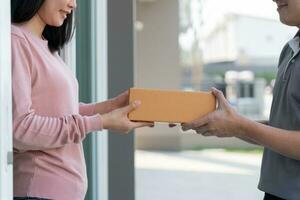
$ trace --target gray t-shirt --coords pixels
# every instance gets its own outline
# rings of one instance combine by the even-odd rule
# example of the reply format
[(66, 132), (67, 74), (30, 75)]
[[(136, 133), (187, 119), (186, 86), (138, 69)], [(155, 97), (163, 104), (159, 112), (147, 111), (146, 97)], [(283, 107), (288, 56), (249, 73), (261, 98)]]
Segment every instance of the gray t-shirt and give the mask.
[[(285, 45), (280, 56), (276, 81), (273, 92), (273, 101), (270, 116), (269, 125), (275, 127), (287, 130), (300, 130), (300, 67), (299, 44), (299, 37), (297, 36)], [(258, 188), (263, 191), (288, 200), (300, 200), (300, 160), (297, 160), (289, 158), (271, 150), (272, 149), (265, 148), (262, 162), (260, 182), (259, 183)]]

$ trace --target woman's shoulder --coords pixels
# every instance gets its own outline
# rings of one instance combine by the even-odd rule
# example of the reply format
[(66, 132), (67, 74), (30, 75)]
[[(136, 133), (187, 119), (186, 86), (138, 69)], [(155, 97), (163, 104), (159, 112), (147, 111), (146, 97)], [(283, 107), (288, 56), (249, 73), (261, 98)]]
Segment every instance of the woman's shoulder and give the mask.
[(35, 48), (39, 50), (39, 49), (47, 47), (48, 49), (48, 41), (38, 37), (29, 31), (28, 31), (24, 25), (12, 24), (11, 25), (11, 29), (12, 43), (19, 43), (20, 45), (24, 45), (29, 47), (31, 48)]
[(32, 61), (32, 51), (31, 46), (23, 30), (19, 26), (12, 24), (11, 25), (11, 40), (12, 58), (14, 59), (27, 57), (30, 61), (31, 63)]
[(11, 25), (11, 33), (12, 39), (18, 38), (23, 39), (25, 40), (25, 36), (23, 31), (22, 30), (18, 25), (12, 24)]

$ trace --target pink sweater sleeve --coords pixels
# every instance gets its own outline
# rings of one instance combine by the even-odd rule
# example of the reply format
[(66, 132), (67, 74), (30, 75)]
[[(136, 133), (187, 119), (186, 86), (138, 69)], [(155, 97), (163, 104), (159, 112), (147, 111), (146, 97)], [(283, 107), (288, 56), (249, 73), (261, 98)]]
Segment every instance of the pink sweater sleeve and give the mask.
[(58, 117), (42, 116), (38, 115), (32, 106), (31, 94), (32, 88), (31, 66), (33, 66), (32, 55), (25, 40), (17, 37), (12, 37), (12, 76), (13, 112), (13, 134), (14, 148), (20, 150), (34, 150), (49, 149), (61, 147), (67, 144), (76, 143), (80, 143), (85, 137), (88, 132), (96, 131), (102, 129), (102, 120), (99, 114), (90, 116), (72, 115)]
[(79, 105), (79, 111), (80, 115), (86, 116), (90, 116), (95, 115), (95, 108), (96, 104), (94, 103), (87, 104), (85, 103), (80, 102)]

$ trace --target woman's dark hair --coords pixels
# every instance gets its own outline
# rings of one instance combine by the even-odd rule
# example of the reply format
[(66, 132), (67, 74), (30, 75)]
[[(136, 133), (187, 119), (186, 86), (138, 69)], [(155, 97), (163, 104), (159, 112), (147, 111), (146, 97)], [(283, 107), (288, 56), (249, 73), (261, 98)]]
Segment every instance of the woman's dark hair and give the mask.
[[(67, 15), (67, 17), (64, 21), (63, 25), (59, 27), (57, 27), (46, 25), (46, 26), (42, 34), (44, 38), (48, 40), (48, 47), (49, 49), (52, 53), (61, 49), (66, 43), (70, 41), (73, 35), (75, 29), (74, 22), (74, 13), (72, 10), (72, 13)], [(11, 0), (11, 22), (14, 23), (22, 23), (27, 21), (31, 19), (38, 11), (41, 7), (45, 0)]]

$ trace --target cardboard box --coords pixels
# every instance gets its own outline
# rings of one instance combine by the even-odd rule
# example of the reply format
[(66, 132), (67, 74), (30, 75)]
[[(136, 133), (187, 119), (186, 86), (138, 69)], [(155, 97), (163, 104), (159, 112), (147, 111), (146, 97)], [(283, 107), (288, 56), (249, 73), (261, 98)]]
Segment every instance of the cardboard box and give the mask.
[(147, 89), (131, 88), (129, 91), (129, 102), (136, 100), (141, 100), (141, 106), (135, 110), (129, 113), (129, 119), (135, 121), (163, 122), (176, 123), (190, 122), (195, 119), (205, 115), (215, 110), (216, 108), (216, 99), (214, 95), (210, 92), (195, 92), (179, 91), (161, 90)]

